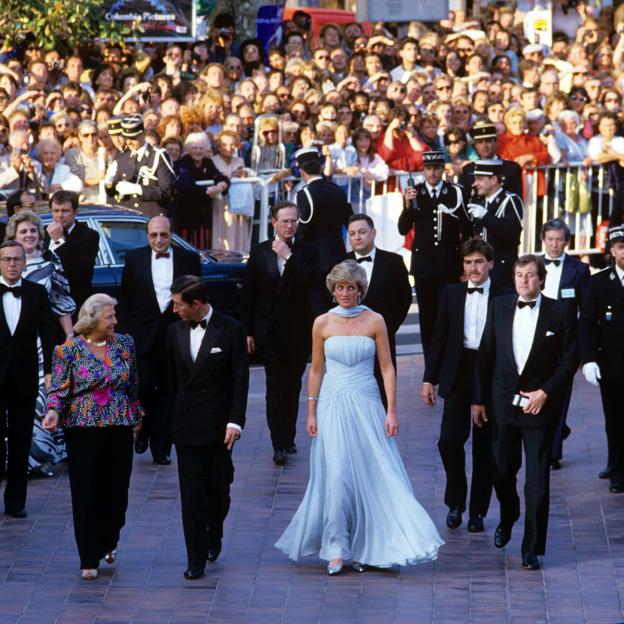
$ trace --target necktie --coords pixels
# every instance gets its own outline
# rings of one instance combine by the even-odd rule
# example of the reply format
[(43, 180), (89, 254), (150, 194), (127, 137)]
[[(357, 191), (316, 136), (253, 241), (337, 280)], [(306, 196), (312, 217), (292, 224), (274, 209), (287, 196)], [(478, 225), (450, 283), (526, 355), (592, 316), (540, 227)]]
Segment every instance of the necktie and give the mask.
[(206, 319), (202, 319), (202, 320), (198, 322), (194, 321), (189, 321), (189, 324), (192, 330), (199, 326), (204, 329), (207, 327), (207, 323)]
[(546, 265), (554, 264), (556, 266), (554, 267), (559, 267), (561, 263), (561, 260), (557, 259), (553, 260), (548, 258), (544, 258), (546, 259), (544, 260)]
[(479, 294), (483, 294), (484, 290), (484, 288), (482, 287), (468, 287), (467, 289), (467, 293), (470, 294), (474, 294), (472, 293), (478, 292)]
[(22, 294), (22, 287), (20, 286), (11, 287), (0, 283), (0, 295), (7, 293), (11, 293), (15, 298), (20, 298)]
[(434, 202), (437, 198), (435, 187), (431, 189), (431, 195), (433, 201), (434, 199)]
[(170, 256), (170, 252), (166, 251), (168, 252), (157, 252), (156, 255), (156, 259), (163, 258), (169, 258)]
[(532, 309), (536, 306), (536, 301), (523, 301), (519, 300), (517, 305), (519, 309), (522, 309), (527, 306)]
[(372, 262), (372, 260), (371, 256), (365, 256), (356, 259), (357, 263), (360, 264), (363, 262)]

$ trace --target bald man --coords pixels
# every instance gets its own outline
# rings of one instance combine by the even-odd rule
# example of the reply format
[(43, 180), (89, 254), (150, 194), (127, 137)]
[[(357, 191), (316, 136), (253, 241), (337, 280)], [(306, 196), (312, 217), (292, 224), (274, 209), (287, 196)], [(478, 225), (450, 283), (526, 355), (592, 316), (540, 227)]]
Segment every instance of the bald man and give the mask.
[(171, 414), (166, 384), (166, 335), (168, 326), (179, 319), (173, 312), (170, 291), (173, 280), (182, 275), (200, 275), (200, 259), (198, 254), (172, 245), (172, 228), (168, 217), (156, 216), (149, 221), (147, 227), (148, 245), (128, 252), (126, 256), (121, 283), (120, 317), (123, 329), (132, 335), (135, 341), (138, 361), (140, 399), (146, 412), (141, 433), (135, 443), (135, 451), (140, 454), (150, 448), (155, 464), (170, 465), (171, 437)]

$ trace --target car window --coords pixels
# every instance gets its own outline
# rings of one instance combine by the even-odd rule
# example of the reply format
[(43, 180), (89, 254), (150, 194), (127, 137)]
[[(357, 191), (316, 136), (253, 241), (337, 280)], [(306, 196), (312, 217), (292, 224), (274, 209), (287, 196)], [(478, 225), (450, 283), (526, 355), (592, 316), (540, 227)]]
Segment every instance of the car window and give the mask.
[(118, 265), (124, 264), (126, 253), (130, 250), (147, 245), (146, 224), (141, 221), (108, 221), (102, 220), (100, 223), (101, 228), (108, 240), (108, 243), (113, 256), (113, 264)]

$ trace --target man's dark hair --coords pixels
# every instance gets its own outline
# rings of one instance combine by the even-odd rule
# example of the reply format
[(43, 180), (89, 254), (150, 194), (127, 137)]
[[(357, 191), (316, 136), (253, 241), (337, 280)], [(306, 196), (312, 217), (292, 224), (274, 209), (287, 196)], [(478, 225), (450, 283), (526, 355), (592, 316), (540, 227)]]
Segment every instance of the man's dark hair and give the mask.
[(72, 191), (64, 190), (58, 190), (51, 196), (49, 200), (49, 204), (50, 208), (52, 208), (53, 203), (60, 204), (67, 203), (67, 202), (71, 203), (72, 209), (75, 213), (78, 209), (78, 194)]
[(289, 200), (281, 200), (274, 205), (271, 209), (271, 216), (273, 219), (277, 219), (277, 216), (280, 210), (287, 208), (295, 208), (298, 212), (298, 206), (293, 202)]
[(21, 207), (21, 198), (24, 193), (29, 192), (25, 189), (21, 188), (15, 191), (8, 196), (6, 202), (6, 207), (7, 215), (10, 219), (15, 213), (17, 208)]
[(544, 287), (546, 278), (547, 272), (545, 264), (543, 257), (533, 254), (526, 254), (519, 257), (514, 264), (513, 268), (515, 273), (516, 268), (521, 268), (526, 266), (531, 263), (535, 263), (537, 270), (539, 279), (542, 284), (542, 288)]
[(235, 28), (235, 21), (233, 16), (229, 13), (220, 13), (214, 18), (213, 25), (214, 28)]
[(172, 295), (179, 294), (183, 302), (190, 305), (196, 300), (202, 303), (209, 303), (208, 287), (201, 277), (193, 275), (186, 275), (178, 277), (174, 280), (171, 286), (170, 291)]
[(406, 45), (411, 44), (415, 44), (417, 47), (417, 49), (420, 49), (419, 43), (417, 39), (416, 38), (407, 36), (407, 37), (402, 38), (399, 42), (399, 46), (398, 47), (399, 51), (403, 49)]
[(464, 242), (461, 247), (461, 253), (462, 259), (474, 253), (478, 253), (484, 256), (489, 263), (494, 260), (494, 251), (492, 246), (481, 238), (473, 237)]
[(0, 251), (5, 248), (18, 247), (21, 249), (24, 256), (25, 258), (25, 252), (24, 248), (22, 244), (14, 240), (6, 240), (0, 244)]
[(309, 175), (320, 175), (321, 171), (321, 161), (316, 161), (314, 162), (307, 163), (304, 165), (299, 165), (300, 169)]
[(541, 230), (541, 240), (544, 240), (546, 232), (554, 230), (564, 230), (565, 241), (569, 242), (571, 238), (571, 232), (569, 226), (562, 219), (558, 218), (550, 219), (543, 224)]
[(370, 228), (374, 229), (375, 227), (374, 222), (372, 218), (366, 214), (362, 213), (357, 213), (350, 216), (348, 220), (348, 225), (350, 225), (354, 222), (362, 220), (366, 221)]

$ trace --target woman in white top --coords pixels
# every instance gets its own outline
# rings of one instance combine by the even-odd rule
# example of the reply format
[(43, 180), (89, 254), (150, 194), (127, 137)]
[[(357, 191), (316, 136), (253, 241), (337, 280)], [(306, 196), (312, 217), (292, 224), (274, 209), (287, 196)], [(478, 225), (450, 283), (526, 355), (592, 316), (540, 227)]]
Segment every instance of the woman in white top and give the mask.
[(51, 139), (45, 139), (38, 142), (35, 150), (37, 158), (41, 165), (42, 173), (46, 179), (47, 185), (46, 190), (50, 195), (58, 190), (65, 190), (72, 191), (78, 194), (82, 193), (83, 189), (83, 184), (81, 179), (70, 170), (69, 166), (60, 162), (62, 154), (62, 147), (58, 141)]

